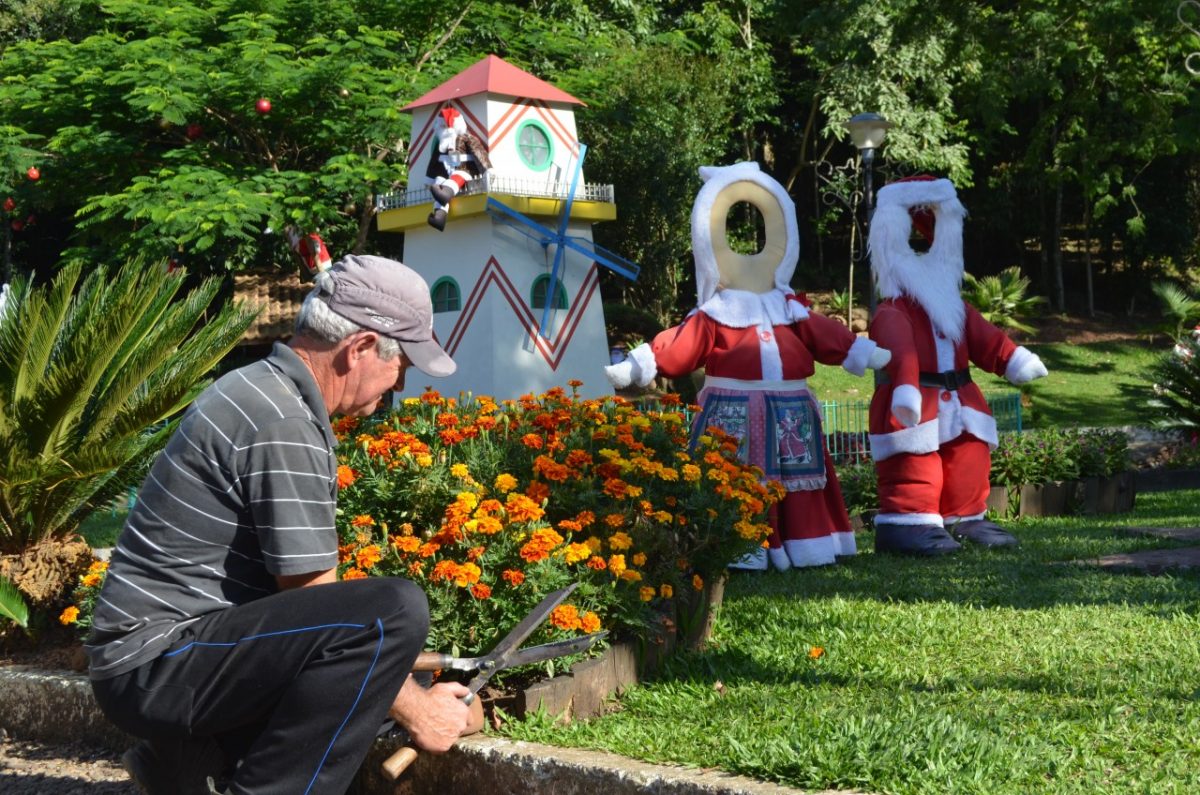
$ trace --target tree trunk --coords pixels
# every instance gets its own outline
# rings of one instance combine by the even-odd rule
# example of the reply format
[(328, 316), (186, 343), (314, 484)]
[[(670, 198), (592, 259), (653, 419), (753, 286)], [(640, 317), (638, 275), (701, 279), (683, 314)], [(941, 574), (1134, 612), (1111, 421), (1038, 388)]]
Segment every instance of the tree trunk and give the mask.
[(1065, 297), (1062, 260), (1062, 231), (1063, 187), (1060, 170), (1056, 168), (1057, 181), (1055, 187), (1055, 199), (1052, 234), (1055, 301), (1057, 310), (1061, 313), (1065, 311)]
[(1084, 200), (1084, 258), (1086, 281), (1087, 303), (1087, 314), (1089, 318), (1095, 316), (1093, 276), (1091, 250), (1091, 238), (1092, 204), (1089, 198)]

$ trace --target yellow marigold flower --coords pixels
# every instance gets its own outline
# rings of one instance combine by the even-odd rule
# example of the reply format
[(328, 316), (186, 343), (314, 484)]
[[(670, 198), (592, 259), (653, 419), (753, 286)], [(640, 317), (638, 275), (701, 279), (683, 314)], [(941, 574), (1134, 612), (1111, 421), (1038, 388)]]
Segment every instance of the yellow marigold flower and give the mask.
[(658, 477), (664, 481), (671, 482), (679, 481), (680, 474), (677, 469), (670, 467), (662, 467), (658, 472)]
[(665, 584), (660, 585), (659, 592), (660, 597), (664, 599), (669, 599), (673, 597), (673, 587), (669, 584)]
[(479, 566), (472, 562), (459, 565), (454, 575), (455, 584), (461, 588), (465, 588), (477, 582), (480, 578), (482, 572)]
[(610, 448), (602, 448), (598, 451), (598, 455), (603, 458), (611, 460), (616, 459), (620, 460), (621, 456), (619, 452)]
[(469, 479), (470, 477), (469, 469), (466, 464), (461, 463), (453, 464), (450, 469), (451, 475), (460, 479)]
[(603, 546), (601, 539), (595, 536), (590, 536), (583, 542), (592, 550), (593, 554), (598, 553), (602, 550)]
[(495, 478), (493, 485), (496, 490), (502, 493), (508, 493), (517, 487), (518, 483), (517, 479), (509, 473), (502, 473)]
[(628, 549), (632, 546), (633, 542), (631, 537), (627, 534), (623, 532), (617, 532), (609, 537), (609, 545), (613, 550), (622, 551)]
[(97, 573), (106, 571), (109, 565), (107, 561), (103, 560), (95, 560), (89, 565), (88, 571), (92, 573)]
[(586, 633), (593, 633), (597, 631), (601, 628), (601, 623), (599, 618), (596, 613), (588, 610), (581, 618), (581, 630)]
[(639, 590), (639, 599), (644, 602), (649, 602), (655, 597), (656, 593), (654, 588), (646, 586), (642, 586)]
[(626, 569), (625, 555), (615, 554), (608, 559), (608, 567), (615, 577), (619, 577)]
[(80, 581), (83, 586), (88, 587), (93, 587), (100, 584), (102, 578), (99, 573), (89, 572), (81, 577)]
[(60, 624), (67, 625), (76, 622), (80, 612), (77, 606), (72, 605), (63, 610), (59, 617)]
[(591, 550), (586, 543), (571, 543), (566, 548), (564, 557), (567, 564), (574, 564), (587, 559), (591, 556)]
[(640, 567), (645, 565), (647, 558), (646, 553), (638, 552), (632, 556), (631, 561), (632, 559), (633, 564)]
[(663, 524), (671, 524), (675, 517), (669, 512), (660, 510), (653, 513), (652, 515), (655, 520), (656, 521)]
[(635, 498), (641, 496), (643, 492), (643, 488), (639, 486), (629, 485), (626, 490), (627, 495), (632, 498)]
[(814, 646), (809, 649), (808, 656), (811, 659), (815, 660), (821, 658), (825, 653), (825, 649), (820, 646)]
[(431, 455), (427, 454), (421, 454), (416, 457), (417, 464), (422, 467), (430, 467), (433, 463), (433, 459)]
[(356, 515), (351, 522), (351, 526), (356, 527), (366, 527), (375, 525), (375, 520), (369, 515)]
[(699, 467), (693, 464), (685, 464), (682, 468), (682, 474), (685, 481), (692, 482), (698, 481), (701, 475), (701, 471)]
[(627, 569), (620, 574), (620, 578), (628, 582), (636, 582), (642, 580), (642, 574), (634, 569)]
[(692, 579), (692, 585), (694, 589), (698, 591), (703, 589), (704, 585), (704, 580), (699, 576), (701, 575), (695, 574)]
[(456, 495), (456, 502), (465, 508), (467, 512), (475, 510), (478, 504), (478, 498), (476, 493), (463, 491)]

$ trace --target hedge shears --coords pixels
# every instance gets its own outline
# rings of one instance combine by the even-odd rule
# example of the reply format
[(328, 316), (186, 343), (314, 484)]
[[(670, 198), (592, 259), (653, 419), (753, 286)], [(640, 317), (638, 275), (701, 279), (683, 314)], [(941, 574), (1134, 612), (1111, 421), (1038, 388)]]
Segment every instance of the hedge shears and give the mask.
[[(412, 667), (413, 672), (454, 672), (474, 675), (465, 683), (469, 693), (461, 698), (464, 703), (471, 704), (480, 689), (499, 671), (517, 666), (535, 663), (583, 652), (608, 633), (602, 631), (583, 636), (520, 649), (521, 645), (577, 587), (578, 582), (549, 594), (531, 611), (489, 652), (483, 656), (464, 658), (433, 652), (421, 652)], [(411, 746), (406, 746), (393, 753), (383, 764), (383, 771), (390, 780), (394, 780), (416, 759), (417, 751)]]

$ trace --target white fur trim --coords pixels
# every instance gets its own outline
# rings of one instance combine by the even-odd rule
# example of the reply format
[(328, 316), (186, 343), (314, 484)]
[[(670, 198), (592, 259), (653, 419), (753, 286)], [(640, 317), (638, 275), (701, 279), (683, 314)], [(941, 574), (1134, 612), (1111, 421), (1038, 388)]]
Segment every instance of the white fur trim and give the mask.
[(768, 567), (768, 561), (767, 550), (761, 547), (756, 550), (729, 564), (727, 568), (744, 570), (765, 571)]
[(961, 431), (946, 439), (945, 441), (955, 438), (963, 432), (967, 433), (987, 443), (992, 450), (998, 448), (998, 434), (996, 421), (992, 415), (979, 410), (964, 406), (960, 409), (961, 425)]
[(609, 383), (616, 389), (622, 389), (630, 385), (632, 381), (632, 375), (633, 363), (627, 358), (620, 362), (604, 367), (605, 376)]
[(726, 289), (718, 292), (702, 304), (699, 309), (718, 323), (733, 328), (744, 328), (765, 324), (774, 325), (790, 325), (794, 322), (788, 304), (797, 304), (793, 301), (787, 301), (784, 291), (776, 290), (761, 294), (740, 290)]
[(858, 337), (852, 344), (842, 365), (845, 370), (857, 376), (862, 376), (878, 346), (875, 342), (865, 337)]
[(1019, 346), (1010, 359), (1006, 367), (1005, 376), (1008, 381), (1015, 385), (1023, 384), (1048, 374), (1044, 365), (1038, 356), (1024, 346)]
[(910, 384), (901, 384), (894, 389), (891, 404), (891, 411), (898, 421), (907, 428), (912, 428), (920, 422), (922, 405), (922, 396), (919, 388)]
[(872, 353), (868, 360), (867, 365), (868, 369), (878, 370), (884, 368), (891, 361), (892, 355), (890, 350), (878, 346)]
[(925, 514), (921, 513), (905, 514), (887, 514), (881, 513), (876, 515), (874, 522), (877, 525), (881, 524), (913, 526), (918, 525), (928, 525), (943, 526), (943, 518), (937, 514)]
[(651, 383), (657, 375), (656, 361), (652, 350), (648, 344), (643, 343), (630, 351), (629, 358), (633, 363), (632, 379), (634, 384), (644, 387)]
[(896, 454), (904, 453), (923, 454), (938, 450), (938, 420), (931, 420), (913, 427), (885, 434), (873, 434), (868, 437), (872, 459), (876, 461), (884, 460)]
[[(786, 540), (782, 542), (786, 558), (790, 566), (798, 568), (835, 564), (837, 554), (855, 554), (853, 549), (848, 553), (838, 551), (844, 548), (844, 544), (831, 535), (808, 539)], [(777, 552), (772, 548), (771, 553)], [(850, 545), (853, 547), (853, 538)], [(840, 533), (836, 535), (846, 535)]]
[[(881, 188), (869, 231), (868, 246), (870, 252), (872, 273), (882, 298), (911, 297), (926, 311), (935, 330), (954, 342), (962, 339), (966, 312), (961, 299), (961, 283), (963, 268), (962, 241), (962, 223), (967, 211), (958, 200), (951, 182), (944, 180), (896, 183)], [(917, 254), (909, 244), (912, 221), (908, 211), (915, 206), (927, 206), (935, 215), (934, 241), (927, 253)]]
[(785, 297), (785, 302), (789, 316), (793, 322), (801, 322), (807, 320), (809, 316), (809, 310), (801, 301)]
[(943, 517), (943, 525), (952, 525), (964, 521), (974, 521), (982, 519), (986, 515), (986, 511), (974, 515), (964, 516), (957, 516), (949, 515)]
[(779, 571), (785, 571), (792, 567), (791, 559), (790, 559), (786, 550), (782, 548), (769, 548), (767, 551), (767, 556), (772, 567)]
[(777, 340), (771, 324), (767, 323), (760, 323), (757, 329), (757, 335), (759, 347), (761, 371), (764, 380), (783, 381), (783, 366)]
[(794, 202), (780, 183), (763, 173), (756, 162), (748, 161), (726, 166), (703, 166), (698, 171), (704, 183), (694, 202), (691, 217), (692, 242), (696, 271), (698, 304), (703, 306), (716, 294), (720, 277), (712, 242), (711, 227), (711, 211), (717, 195), (725, 188), (736, 182), (749, 181), (758, 184), (774, 196), (782, 208), (787, 234), (784, 255), (776, 269), (774, 279), (776, 288), (784, 293), (790, 291), (790, 281), (799, 257), (799, 235)]
[(849, 556), (857, 554), (857, 546), (854, 532), (849, 531), (831, 533), (831, 537), (834, 541), (836, 547), (835, 552), (835, 556)]

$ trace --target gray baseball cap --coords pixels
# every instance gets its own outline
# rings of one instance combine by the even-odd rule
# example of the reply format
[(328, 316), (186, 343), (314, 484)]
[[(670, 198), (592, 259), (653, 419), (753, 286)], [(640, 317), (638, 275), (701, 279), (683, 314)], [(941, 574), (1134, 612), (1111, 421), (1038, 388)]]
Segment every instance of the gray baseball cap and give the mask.
[(429, 375), (437, 377), (449, 376), (456, 371), (456, 364), (433, 338), (432, 303), (428, 285), (418, 273), (400, 262), (373, 255), (347, 255), (332, 265), (328, 272), (332, 277), (335, 287), (332, 294), (321, 291), (318, 296), (335, 312), (361, 326), (398, 341), (405, 354), (417, 368)]

